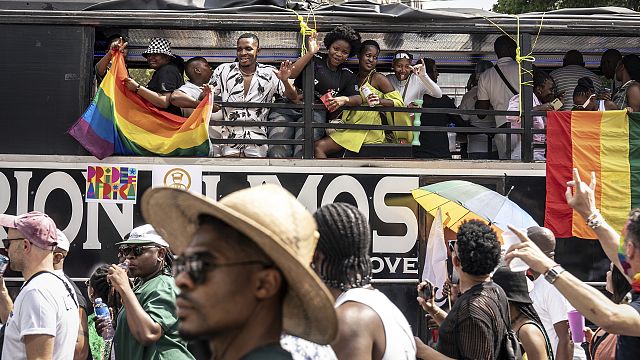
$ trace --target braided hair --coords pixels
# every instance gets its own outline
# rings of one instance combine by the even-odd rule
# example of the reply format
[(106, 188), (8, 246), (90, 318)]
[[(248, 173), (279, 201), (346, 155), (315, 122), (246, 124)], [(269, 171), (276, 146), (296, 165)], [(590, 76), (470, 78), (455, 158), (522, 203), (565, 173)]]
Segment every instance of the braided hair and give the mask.
[[(94, 290), (94, 298), (102, 298), (104, 303), (112, 310), (114, 315), (118, 313), (122, 303), (119, 293), (115, 290), (107, 280), (108, 270), (111, 265), (105, 264), (96, 269), (89, 279), (88, 284)], [(113, 320), (115, 329), (116, 324), (115, 323), (117, 318), (115, 315)]]
[(322, 206), (314, 215), (320, 235), (317, 250), (325, 257), (316, 271), (327, 286), (345, 291), (352, 288), (362, 287), (368, 285), (371, 279), (372, 265), (369, 255), (369, 250), (371, 242), (371, 233), (368, 221), (358, 209), (352, 205), (344, 203), (334, 203)]

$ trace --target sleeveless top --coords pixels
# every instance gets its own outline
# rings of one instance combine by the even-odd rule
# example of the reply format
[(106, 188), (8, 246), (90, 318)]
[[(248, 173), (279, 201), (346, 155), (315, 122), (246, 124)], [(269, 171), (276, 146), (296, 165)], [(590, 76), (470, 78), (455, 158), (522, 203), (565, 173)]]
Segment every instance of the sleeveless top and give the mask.
[(617, 105), (619, 109), (623, 110), (628, 106), (627, 93), (628, 88), (632, 85), (636, 83), (634, 80), (629, 80), (629, 81), (622, 85), (618, 90), (613, 96), (612, 101)]
[[(516, 332), (519, 340), (520, 337), (519, 332), (522, 326), (529, 324), (533, 325), (538, 328), (543, 335), (545, 339), (545, 344), (548, 360), (554, 360), (554, 355), (549, 338), (544, 329), (541, 325), (531, 320), (527, 320), (520, 326)], [(520, 347), (523, 355), (521, 360), (527, 360), (526, 352), (520, 341)]]
[(383, 324), (385, 332), (385, 337), (386, 347), (382, 360), (414, 360), (416, 357), (416, 349), (414, 337), (411, 329), (406, 319), (400, 310), (381, 292), (376, 289), (353, 288), (343, 293), (337, 299), (335, 305), (336, 308), (348, 301), (358, 302), (369, 307), (377, 313)]

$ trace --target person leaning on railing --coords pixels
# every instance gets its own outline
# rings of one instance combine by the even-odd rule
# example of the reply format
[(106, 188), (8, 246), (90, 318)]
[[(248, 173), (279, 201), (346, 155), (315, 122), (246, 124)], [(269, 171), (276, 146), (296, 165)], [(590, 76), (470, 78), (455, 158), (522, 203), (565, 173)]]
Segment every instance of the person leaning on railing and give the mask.
[[(359, 92), (362, 98), (362, 104), (372, 106), (379, 105), (389, 107), (405, 107), (401, 97), (385, 76), (375, 71), (380, 48), (378, 43), (372, 40), (368, 40), (363, 42), (359, 52), (359, 71), (357, 75)], [(363, 144), (385, 143), (385, 131), (373, 129), (368, 130), (338, 129), (325, 137), (315, 142), (315, 158), (326, 158), (328, 154), (336, 153), (344, 149), (354, 152), (359, 152)], [(374, 111), (362, 111), (344, 110), (342, 116), (343, 123), (350, 124), (382, 125), (381, 113)], [(396, 113), (394, 119), (409, 126), (409, 117), (407, 113)], [(407, 142), (409, 132), (398, 132)], [(387, 118), (391, 117), (389, 112)]]

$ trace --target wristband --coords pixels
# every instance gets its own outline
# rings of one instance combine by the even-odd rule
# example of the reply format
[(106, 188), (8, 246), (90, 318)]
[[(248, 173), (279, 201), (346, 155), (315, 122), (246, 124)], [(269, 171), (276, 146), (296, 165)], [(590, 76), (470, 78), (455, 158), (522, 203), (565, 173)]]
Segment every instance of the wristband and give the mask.
[(545, 280), (551, 284), (555, 282), (559, 275), (566, 271), (562, 266), (556, 264), (556, 265), (552, 266), (544, 275)]
[(601, 226), (603, 224), (604, 220), (602, 216), (598, 210), (597, 209), (587, 218), (586, 223), (591, 229), (595, 230)]

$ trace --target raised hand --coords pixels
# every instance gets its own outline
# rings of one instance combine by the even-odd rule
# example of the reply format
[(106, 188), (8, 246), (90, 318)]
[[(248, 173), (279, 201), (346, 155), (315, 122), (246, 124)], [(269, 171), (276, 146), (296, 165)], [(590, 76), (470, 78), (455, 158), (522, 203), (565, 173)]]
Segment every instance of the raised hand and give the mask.
[(419, 64), (412, 66), (412, 69), (415, 74), (421, 76), (426, 76), (426, 66), (424, 62), (424, 59), (421, 59)]
[(319, 51), (320, 47), (317, 40), (317, 32), (315, 32), (309, 36), (308, 41), (307, 51), (313, 54), (315, 54)]
[(577, 169), (573, 167), (573, 180), (568, 182), (567, 181), (566, 198), (568, 205), (579, 213), (583, 218), (587, 218), (596, 211), (595, 191), (596, 185), (596, 176), (594, 172), (591, 172), (591, 181), (588, 185), (584, 182), (581, 181), (579, 173)]
[(553, 260), (548, 257), (523, 233), (515, 227), (508, 225), (509, 229), (515, 234), (516, 234), (521, 241), (520, 243), (510, 246), (505, 255), (504, 260), (509, 264), (513, 258), (518, 258), (522, 260), (533, 270), (541, 274), (545, 273), (556, 264)]
[(273, 70), (279, 80), (283, 81), (288, 81), (291, 75), (293, 68), (293, 64), (288, 60), (281, 62), (279, 70)]

